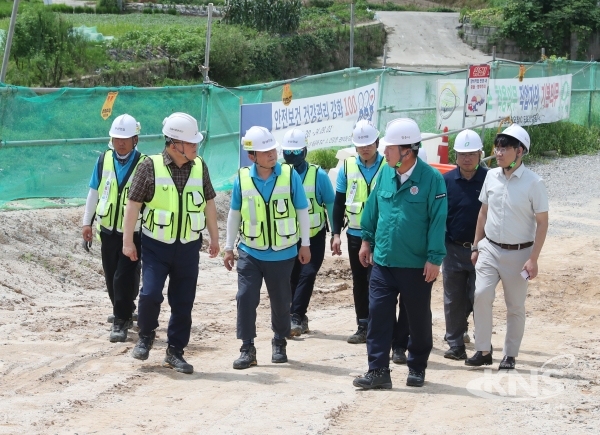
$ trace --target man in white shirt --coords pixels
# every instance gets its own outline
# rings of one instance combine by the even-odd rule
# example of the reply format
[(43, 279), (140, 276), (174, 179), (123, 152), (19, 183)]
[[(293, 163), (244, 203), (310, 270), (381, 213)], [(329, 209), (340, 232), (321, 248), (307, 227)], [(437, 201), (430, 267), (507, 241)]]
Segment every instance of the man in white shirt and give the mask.
[(520, 126), (513, 124), (496, 137), (494, 144), (498, 167), (488, 171), (479, 199), (483, 203), (478, 218), (471, 258), (476, 270), (476, 286), (474, 302), (475, 340), (476, 353), (464, 362), (468, 366), (492, 365), (492, 347), (491, 342), (493, 318), (492, 309), (497, 284), (501, 279), (507, 310), (507, 326), (503, 352), (504, 356), (498, 369), (514, 369), (525, 327), (525, 301), (527, 293), (528, 281), (538, 275), (538, 258), (545, 240), (548, 227), (548, 200), (545, 186), (541, 178), (522, 164), (522, 158), (530, 150), (530, 139), (528, 133)]

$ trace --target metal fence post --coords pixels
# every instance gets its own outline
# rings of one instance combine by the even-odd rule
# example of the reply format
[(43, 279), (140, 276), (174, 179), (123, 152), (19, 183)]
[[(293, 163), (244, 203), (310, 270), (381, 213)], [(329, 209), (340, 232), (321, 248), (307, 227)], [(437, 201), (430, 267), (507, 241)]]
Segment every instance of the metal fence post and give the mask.
[(354, 25), (355, 27), (354, 7), (355, 5), (353, 0), (350, 6), (351, 6), (351, 10), (350, 31), (350, 40), (349, 63), (349, 67), (351, 68), (353, 67), (353, 63), (354, 41)]
[(212, 21), (213, 3), (208, 3), (208, 13), (207, 30), (206, 37), (205, 56), (205, 60), (203, 68), (203, 82), (206, 83), (210, 82), (208, 74), (209, 68), (210, 49), (211, 29)]
[(2, 66), (0, 73), (0, 82), (4, 83), (8, 66), (9, 60), (10, 51), (12, 42), (18, 9), (19, 4), (19, 0), (14, 0), (14, 1), (9, 28), (6, 40)]

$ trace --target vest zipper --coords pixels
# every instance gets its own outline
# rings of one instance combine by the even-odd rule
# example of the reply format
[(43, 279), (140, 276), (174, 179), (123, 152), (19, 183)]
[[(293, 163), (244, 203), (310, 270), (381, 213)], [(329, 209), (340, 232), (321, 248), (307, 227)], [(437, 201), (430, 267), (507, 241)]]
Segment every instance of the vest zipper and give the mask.
[[(181, 234), (181, 230), (183, 221), (182, 210), (182, 193), (184, 192), (179, 193), (178, 191), (179, 199), (178, 209), (179, 217), (178, 228), (177, 233), (176, 240), (180, 240)], [(176, 186), (174, 186), (176, 190), (177, 190)], [(186, 183), (187, 185), (187, 180)], [(185, 190), (185, 185), (184, 188)]]

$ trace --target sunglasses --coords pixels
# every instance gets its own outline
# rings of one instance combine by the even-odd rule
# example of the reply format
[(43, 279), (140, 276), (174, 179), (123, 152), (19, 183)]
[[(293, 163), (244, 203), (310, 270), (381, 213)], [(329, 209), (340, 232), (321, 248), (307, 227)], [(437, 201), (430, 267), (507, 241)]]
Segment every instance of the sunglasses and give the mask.
[(303, 149), (296, 149), (294, 150), (283, 150), (283, 154), (286, 155), (300, 155), (303, 153)]

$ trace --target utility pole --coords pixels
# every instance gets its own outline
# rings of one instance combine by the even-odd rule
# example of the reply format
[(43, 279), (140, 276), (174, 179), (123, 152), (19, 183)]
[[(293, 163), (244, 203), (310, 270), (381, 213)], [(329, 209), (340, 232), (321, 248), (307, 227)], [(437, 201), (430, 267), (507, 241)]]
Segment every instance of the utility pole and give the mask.
[(210, 82), (208, 74), (209, 68), (210, 49), (211, 31), (212, 23), (213, 3), (208, 3), (208, 10), (207, 31), (206, 36), (205, 57), (205, 61), (203, 69), (203, 82), (206, 83)]
[(354, 41), (354, 28), (355, 24), (354, 13), (355, 7), (354, 0), (352, 0), (351, 5), (351, 11), (350, 32), (350, 40), (349, 63), (349, 67), (351, 68), (353, 67), (353, 63)]

